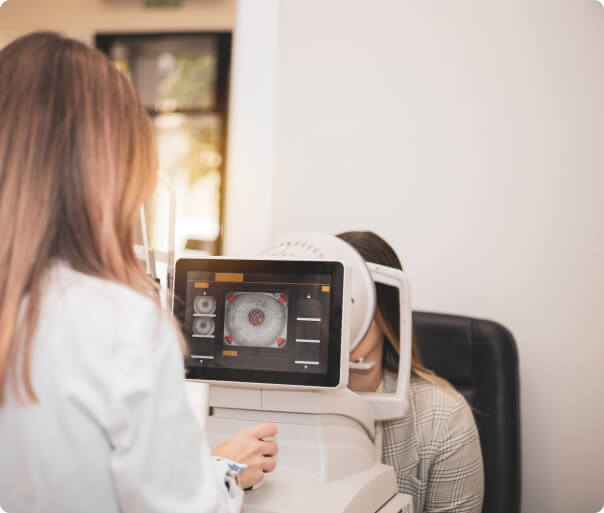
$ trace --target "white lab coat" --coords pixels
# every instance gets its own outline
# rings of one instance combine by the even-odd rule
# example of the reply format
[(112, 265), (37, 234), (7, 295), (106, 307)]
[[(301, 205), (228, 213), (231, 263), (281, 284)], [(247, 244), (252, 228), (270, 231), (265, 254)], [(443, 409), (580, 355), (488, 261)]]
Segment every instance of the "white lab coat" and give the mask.
[(40, 401), (36, 404), (18, 405), (11, 391), (0, 411), (0, 506), (10, 513), (233, 513), (241, 510), (242, 491), (234, 485), (227, 489), (224, 470), (210, 456), (204, 433), (195, 419), (185, 396), (183, 360), (176, 329), (167, 315), (149, 299), (123, 286), (76, 272), (64, 264), (56, 264), (48, 274), (39, 322), (33, 342), (32, 375), (34, 388)]

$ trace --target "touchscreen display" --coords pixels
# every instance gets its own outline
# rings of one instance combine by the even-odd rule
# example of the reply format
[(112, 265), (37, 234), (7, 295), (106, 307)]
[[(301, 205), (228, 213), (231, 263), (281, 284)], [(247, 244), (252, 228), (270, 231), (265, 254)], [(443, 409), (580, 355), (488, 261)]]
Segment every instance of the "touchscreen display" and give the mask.
[(177, 263), (175, 304), (180, 303), (179, 319), (188, 344), (186, 364), (191, 378), (328, 386), (339, 378), (339, 362), (343, 272), (340, 264), (333, 262), (316, 262), (189, 259)]

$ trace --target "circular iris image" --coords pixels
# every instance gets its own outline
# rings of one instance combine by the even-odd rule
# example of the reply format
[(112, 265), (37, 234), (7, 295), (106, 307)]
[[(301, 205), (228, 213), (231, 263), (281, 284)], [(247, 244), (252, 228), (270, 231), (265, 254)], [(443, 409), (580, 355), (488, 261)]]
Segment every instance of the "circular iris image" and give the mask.
[(259, 326), (263, 323), (264, 319), (264, 313), (262, 310), (256, 309), (251, 311), (248, 317), (249, 322), (254, 326)]
[(216, 309), (216, 299), (212, 296), (197, 296), (194, 300), (194, 310), (196, 314), (211, 314), (215, 313)]
[(204, 335), (209, 336), (214, 334), (215, 328), (215, 322), (213, 318), (205, 317), (198, 317), (193, 319), (193, 333), (197, 335)]
[(254, 347), (283, 347), (286, 341), (287, 323), (287, 297), (283, 294), (278, 294), (255, 292), (228, 293), (226, 300), (225, 323), (225, 337), (228, 343), (234, 345)]

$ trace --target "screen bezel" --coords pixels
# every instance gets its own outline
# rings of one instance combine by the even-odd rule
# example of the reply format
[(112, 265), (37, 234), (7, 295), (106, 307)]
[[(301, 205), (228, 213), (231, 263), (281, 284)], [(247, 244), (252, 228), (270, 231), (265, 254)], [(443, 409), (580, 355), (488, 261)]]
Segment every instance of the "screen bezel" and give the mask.
[[(344, 267), (341, 262), (322, 260), (245, 259), (237, 259), (216, 257), (178, 259), (175, 269), (173, 312), (183, 330), (185, 308), (178, 308), (179, 304), (184, 306), (184, 300), (179, 303), (178, 298), (186, 298), (187, 288), (187, 273), (191, 271), (214, 272), (227, 272), (293, 274), (329, 274), (332, 278), (332, 294), (330, 300), (330, 306), (328, 350), (328, 367), (326, 373), (301, 373), (293, 371), (275, 371), (198, 367), (186, 367), (186, 379), (222, 383), (246, 383), (288, 386), (308, 386), (326, 388), (337, 388), (340, 384), (342, 341), (342, 325), (344, 289)], [(189, 340), (189, 334), (183, 331), (185, 340)]]

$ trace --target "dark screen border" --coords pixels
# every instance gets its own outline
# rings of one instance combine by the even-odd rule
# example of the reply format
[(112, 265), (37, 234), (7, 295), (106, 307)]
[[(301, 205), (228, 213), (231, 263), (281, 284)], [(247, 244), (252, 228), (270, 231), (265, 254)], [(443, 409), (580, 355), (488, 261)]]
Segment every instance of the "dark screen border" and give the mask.
[[(265, 260), (184, 258), (178, 260), (175, 267), (174, 298), (173, 312), (182, 329), (184, 325), (185, 304), (187, 289), (187, 274), (192, 271), (213, 272), (272, 273), (283, 274), (328, 274), (332, 276), (332, 295), (330, 301), (330, 318), (328, 348), (328, 369), (324, 374), (277, 371), (264, 371), (239, 369), (187, 367), (186, 379), (284, 385), (312, 386), (333, 388), (338, 386), (340, 377), (340, 344), (342, 332), (342, 309), (344, 270), (343, 263), (332, 261), (284, 260)], [(186, 340), (188, 333), (183, 332)]]

